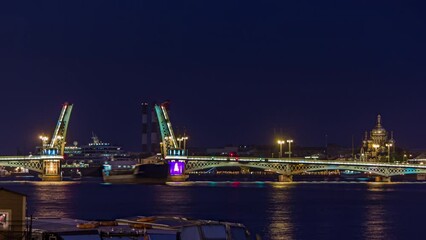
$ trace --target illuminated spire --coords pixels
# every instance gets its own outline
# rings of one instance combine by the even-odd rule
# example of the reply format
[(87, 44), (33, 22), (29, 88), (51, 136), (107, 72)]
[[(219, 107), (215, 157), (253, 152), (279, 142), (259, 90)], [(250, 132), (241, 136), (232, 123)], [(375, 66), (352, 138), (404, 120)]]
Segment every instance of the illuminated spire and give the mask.
[(377, 116), (377, 127), (381, 127), (381, 116), (379, 113)]

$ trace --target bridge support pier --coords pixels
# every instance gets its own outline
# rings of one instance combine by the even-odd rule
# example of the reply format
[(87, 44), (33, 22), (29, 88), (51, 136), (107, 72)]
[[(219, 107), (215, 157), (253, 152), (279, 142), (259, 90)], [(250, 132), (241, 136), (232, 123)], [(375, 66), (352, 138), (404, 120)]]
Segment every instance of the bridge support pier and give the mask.
[(189, 177), (186, 173), (185, 175), (185, 161), (181, 160), (172, 160), (170, 161), (169, 162), (169, 175), (167, 181), (176, 182), (180, 182), (187, 181), (185, 180)]
[(375, 178), (375, 182), (391, 182), (391, 177), (383, 176), (376, 176)]
[(43, 172), (40, 176), (43, 182), (44, 181), (60, 181), (62, 180), (61, 171), (61, 167), (60, 160), (44, 160), (43, 163)]
[(40, 175), (40, 177), (42, 180), (43, 181), (62, 181), (62, 176), (58, 175), (59, 176), (42, 175)]
[(292, 175), (279, 175), (278, 178), (278, 182), (290, 182), (294, 181), (292, 179)]
[(186, 181), (186, 179), (190, 176), (183, 174), (181, 175), (172, 175), (168, 177), (167, 181), (172, 182), (182, 182)]

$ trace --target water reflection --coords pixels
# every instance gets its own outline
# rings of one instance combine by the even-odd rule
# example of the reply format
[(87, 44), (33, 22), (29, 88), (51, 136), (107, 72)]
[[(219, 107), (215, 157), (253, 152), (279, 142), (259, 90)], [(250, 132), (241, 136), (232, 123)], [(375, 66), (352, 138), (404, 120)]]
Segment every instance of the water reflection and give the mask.
[(29, 201), (33, 202), (33, 204), (39, 206), (36, 208), (28, 208), (28, 214), (37, 217), (70, 217), (69, 212), (64, 211), (64, 206), (68, 206), (72, 203), (73, 195), (71, 192), (71, 187), (77, 183), (70, 182), (32, 182), (29, 184), (34, 185), (34, 191)]
[(268, 222), (266, 239), (277, 240), (289, 240), (294, 239), (293, 234), (293, 225), (291, 217), (292, 216), (291, 201), (291, 195), (289, 189), (291, 189), (294, 185), (290, 183), (275, 183), (271, 186), (275, 189), (270, 192), (269, 201), (269, 205), (266, 216), (267, 216), (266, 222)]
[(67, 217), (85, 219), (109, 219), (140, 215), (175, 215), (196, 218), (243, 222), (253, 233), (260, 233), (265, 240), (290, 239), (415, 239), (423, 234), (423, 220), (426, 215), (426, 206), (422, 196), (426, 196), (426, 189), (424, 184), (360, 183), (303, 183), (225, 182), (175, 183), (168, 185), (131, 185), (67, 182), (54, 183), (44, 182), (32, 182), (8, 183), (0, 182), (0, 186), (28, 195), (28, 213), (41, 217)]
[[(164, 189), (164, 186), (155, 186), (153, 189), (153, 194), (156, 200), (156, 205), (152, 206), (154, 215), (167, 215), (186, 216), (192, 205), (192, 194), (188, 193), (186, 189), (178, 187), (166, 186), (167, 190)], [(180, 186), (189, 186), (185, 184)]]
[(396, 190), (390, 186), (388, 185), (397, 185), (401, 183), (396, 183), (388, 182), (390, 183), (382, 182), (370, 182), (366, 185), (368, 185), (368, 191), (371, 192), (390, 192)]
[(379, 240), (380, 239), (391, 239), (389, 230), (390, 230), (388, 218), (388, 210), (385, 205), (385, 192), (394, 191), (388, 187), (388, 184), (380, 183), (372, 183), (368, 185), (367, 200), (367, 204), (365, 208), (366, 219), (363, 224), (365, 228), (364, 234), (364, 238), (367, 239)]

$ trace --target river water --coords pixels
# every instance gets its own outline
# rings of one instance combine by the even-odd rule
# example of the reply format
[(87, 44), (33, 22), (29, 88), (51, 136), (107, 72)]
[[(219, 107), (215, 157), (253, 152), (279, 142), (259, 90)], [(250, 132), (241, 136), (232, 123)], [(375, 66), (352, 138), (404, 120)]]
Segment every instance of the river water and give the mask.
[(392, 183), (310, 182), (287, 183), (261, 182), (200, 182), (174, 183), (170, 185), (123, 185), (105, 184), (97, 181), (85, 182), (64, 182), (54, 183), (29, 181), (27, 182), (0, 182), (0, 187), (26, 194), (28, 198), (28, 215), (40, 217), (65, 217), (92, 220), (111, 219), (139, 215), (173, 215), (196, 218), (233, 221), (244, 223), (252, 232), (260, 234), (265, 239), (423, 239), (426, 226), (426, 183)]

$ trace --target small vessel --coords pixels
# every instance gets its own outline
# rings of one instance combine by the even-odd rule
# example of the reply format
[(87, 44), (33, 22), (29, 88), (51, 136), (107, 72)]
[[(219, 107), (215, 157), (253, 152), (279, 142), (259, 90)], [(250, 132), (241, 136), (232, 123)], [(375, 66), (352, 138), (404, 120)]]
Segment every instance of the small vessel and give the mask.
[(11, 173), (3, 167), (0, 167), (0, 177), (6, 177), (11, 175)]
[(368, 174), (364, 172), (361, 172), (349, 170), (346, 170), (342, 172), (341, 171), (340, 175), (342, 179), (342, 180), (353, 181), (368, 181), (372, 179), (372, 177)]
[(168, 179), (169, 173), (169, 164), (165, 161), (160, 158), (161, 157), (157, 155), (146, 159), (142, 160), (142, 163), (136, 164), (133, 166), (126, 165), (119, 161), (112, 161), (104, 164), (103, 173), (103, 178), (104, 182), (111, 183), (138, 183), (165, 184)]
[[(117, 219), (110, 221), (86, 221), (77, 219), (59, 218), (35, 218), (31, 219), (30, 234), (29, 239), (38, 240), (81, 239), (101, 240), (102, 239), (137, 239), (144, 240), (148, 239), (153, 240), (174, 240), (178, 239), (183, 240), (206, 240), (210, 239), (233, 240), (246, 240), (253, 239), (253, 237), (248, 229), (244, 224), (240, 223), (210, 220), (192, 219), (182, 217), (170, 216), (137, 216), (127, 218)], [(256, 239), (261, 239), (257, 234)]]

